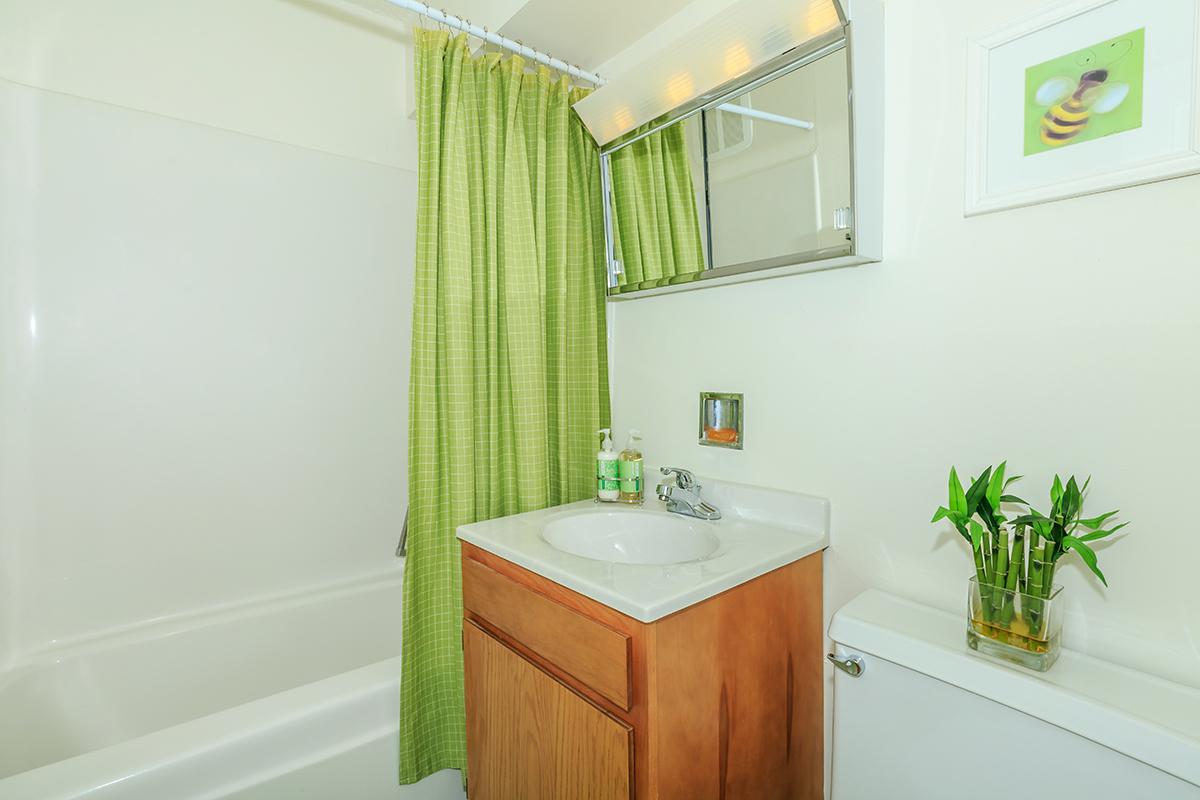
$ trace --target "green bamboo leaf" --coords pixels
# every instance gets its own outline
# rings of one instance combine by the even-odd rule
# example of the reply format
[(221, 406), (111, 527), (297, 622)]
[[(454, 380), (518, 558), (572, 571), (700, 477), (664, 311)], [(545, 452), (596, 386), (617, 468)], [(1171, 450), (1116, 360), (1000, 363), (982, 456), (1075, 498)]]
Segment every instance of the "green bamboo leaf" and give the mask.
[(1000, 497), (1001, 503), (1018, 504), (1028, 506), (1029, 504), (1021, 498), (1017, 496), (1009, 494), (1005, 494)]
[(1105, 521), (1119, 513), (1118, 509), (1092, 518), (1084, 519), (1079, 520), (1079, 525), (1091, 529), (1096, 529), (1101, 527)]
[(1082, 506), (1082, 495), (1078, 485), (1074, 476), (1071, 476), (1068, 481), (1064, 495), (1063, 520), (1064, 526), (1069, 526), (1074, 522), (1081, 510)]
[(1010, 477), (1005, 480), (1004, 487), (1005, 491), (1013, 483), (1021, 479), (1024, 476), (1016, 475)]
[(1048, 524), (1046, 518), (1035, 510), (1031, 508), (1029, 513), (1018, 516), (1010, 521), (1015, 525), (1024, 525), (1038, 529), (1038, 526), (1042, 526)]
[(967, 509), (966, 499), (962, 484), (953, 466), (950, 471), (949, 484), (949, 498), (950, 510), (966, 513)]
[(1006, 521), (1004, 516), (994, 509), (988, 501), (986, 497), (981, 497), (975, 509), (975, 514), (988, 531), (997, 535), (1000, 524)]
[(966, 512), (970, 515), (974, 515), (979, 508), (982, 501), (986, 497), (986, 493), (992, 470), (990, 465), (979, 478), (974, 480), (966, 492)]
[(969, 524), (969, 528), (971, 544), (973, 550), (978, 550), (982, 547), (983, 529), (979, 522), (972, 519)]
[(1110, 529), (1099, 529), (1083, 535), (1076, 537), (1079, 541), (1086, 542), (1105, 538), (1114, 534), (1130, 523), (1126, 522), (1115, 526)]
[(1065, 536), (1062, 542), (1063, 548), (1073, 550), (1078, 553), (1080, 557), (1089, 568), (1102, 582), (1107, 588), (1107, 580), (1098, 566), (1096, 553), (1085, 543), (1073, 536)]
[[(965, 514), (953, 511), (944, 507), (939, 507), (931, 520), (931, 524), (939, 521), (943, 519), (948, 519), (963, 533), (967, 519)], [(964, 538), (969, 538), (968, 536), (964, 533)]]
[(1054, 477), (1050, 495), (1053, 505), (1057, 506), (1059, 503), (1063, 494), (1064, 489), (1060, 477), (1056, 474)]
[(1035, 509), (1031, 507), (1028, 514), (1018, 519), (1019, 523), (1028, 525), (1035, 533), (1044, 538), (1049, 538), (1053, 527), (1052, 522), (1046, 517)]
[(965, 507), (965, 495), (955, 470), (952, 467), (949, 480), (950, 508), (939, 506), (930, 523), (935, 523), (943, 519), (949, 519), (963, 538), (970, 542), (970, 536), (966, 526), (968, 516), (965, 511), (955, 510), (956, 505)]
[(998, 509), (1000, 505), (1003, 492), (1005, 471), (1006, 471), (1006, 461), (1000, 464), (992, 474), (985, 492), (985, 496), (992, 509)]

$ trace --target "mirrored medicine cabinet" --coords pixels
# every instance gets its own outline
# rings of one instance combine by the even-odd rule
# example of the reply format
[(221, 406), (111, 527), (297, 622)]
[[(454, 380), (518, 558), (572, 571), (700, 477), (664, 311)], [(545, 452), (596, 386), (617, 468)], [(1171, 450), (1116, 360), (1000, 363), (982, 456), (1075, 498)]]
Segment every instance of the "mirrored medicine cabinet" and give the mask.
[[(601, 148), (609, 296), (614, 300), (877, 261), (878, 162), (882, 139), (873, 132), (856, 141), (856, 127), (880, 124), (880, 120), (856, 120), (849, 25), (792, 51)], [(857, 211), (865, 204), (869, 230), (862, 241)]]

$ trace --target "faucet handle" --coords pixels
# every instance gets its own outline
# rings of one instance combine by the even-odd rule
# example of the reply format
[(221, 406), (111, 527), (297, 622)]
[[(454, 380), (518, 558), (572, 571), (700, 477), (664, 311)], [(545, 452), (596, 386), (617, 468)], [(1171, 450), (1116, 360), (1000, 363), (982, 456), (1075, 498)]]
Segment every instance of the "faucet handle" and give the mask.
[(660, 472), (664, 475), (669, 475), (674, 474), (676, 478), (676, 484), (680, 489), (691, 490), (699, 490), (700, 486), (696, 481), (694, 474), (688, 470), (680, 468), (670, 467), (660, 467)]

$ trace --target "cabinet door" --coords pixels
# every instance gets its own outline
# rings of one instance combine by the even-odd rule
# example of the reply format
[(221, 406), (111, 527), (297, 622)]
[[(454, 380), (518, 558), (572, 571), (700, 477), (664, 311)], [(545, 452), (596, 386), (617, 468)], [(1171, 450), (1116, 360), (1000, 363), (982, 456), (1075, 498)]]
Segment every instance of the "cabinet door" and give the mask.
[(470, 621), (464, 621), (464, 644), (469, 800), (626, 800), (631, 797), (632, 729), (586, 700)]

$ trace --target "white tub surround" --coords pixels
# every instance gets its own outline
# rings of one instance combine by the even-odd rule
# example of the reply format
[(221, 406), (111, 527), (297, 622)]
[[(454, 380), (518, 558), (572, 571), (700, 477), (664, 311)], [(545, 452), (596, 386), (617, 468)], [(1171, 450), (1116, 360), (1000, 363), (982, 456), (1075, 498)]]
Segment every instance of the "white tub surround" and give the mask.
[[(840, 653), (860, 652), (867, 655), (865, 677), (871, 672), (872, 657), (896, 664), (1016, 710), (1117, 752), (1195, 786), (1200, 798), (1200, 690), (1064, 649), (1053, 669), (1042, 674), (991, 660), (969, 651), (965, 642), (965, 618), (872, 590), (858, 596), (834, 615), (829, 632)], [(857, 730), (847, 734), (844, 745), (853, 748), (859, 735), (873, 738), (876, 732)], [(1064, 780), (1082, 766), (1078, 763), (1063, 762)], [(854, 683), (846, 690), (857, 691)]]
[(457, 537), (645, 623), (654, 621), (828, 547), (830, 507), (826, 498), (700, 478), (703, 498), (722, 511), (722, 519), (714, 521), (688, 520), (715, 536), (718, 548), (708, 557), (682, 563), (660, 565), (624, 564), (572, 555), (550, 545), (543, 536), (547, 525), (571, 517), (600, 512), (677, 520), (653, 494), (654, 483), (661, 478), (657, 470), (646, 469), (647, 500), (643, 508), (597, 503), (591, 500), (458, 527)]
[(399, 656), (401, 620), (401, 569), (395, 568), (357, 580), (123, 629), (39, 652), (0, 679), (0, 797), (4, 800), (199, 800), (203, 798), (270, 798), (303, 796), (287, 787), (340, 787), (320, 796), (343, 796), (363, 800), (451, 800), (462, 797), (458, 773), (440, 775), (415, 787), (397, 786)]
[[(0, 80), (0, 468), (0, 630), (0, 666), (9, 648), (18, 662), (46, 646), (146, 622), (351, 578), (388, 566), (405, 513), (407, 370), (410, 322), (416, 174)], [(145, 21), (166, 9), (122, 7), (108, 18)], [(262, 43), (289, 38), (286, 30), (264, 29)], [(0, 55), (10, 32), (0, 11)]]

